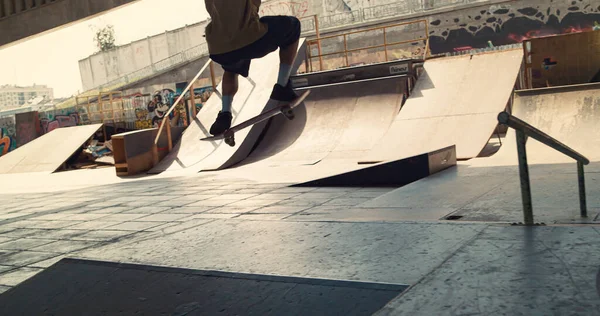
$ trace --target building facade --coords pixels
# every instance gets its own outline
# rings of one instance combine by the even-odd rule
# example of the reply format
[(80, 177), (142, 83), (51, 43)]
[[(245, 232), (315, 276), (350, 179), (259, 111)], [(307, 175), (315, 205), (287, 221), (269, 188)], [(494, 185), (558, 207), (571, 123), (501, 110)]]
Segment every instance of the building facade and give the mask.
[(25, 87), (16, 86), (12, 85), (4, 85), (0, 87), (0, 109), (7, 109), (21, 106), (27, 104), (30, 99), (38, 97), (44, 97), (45, 99), (52, 100), (53, 98), (53, 89), (48, 87), (44, 85), (36, 85)]

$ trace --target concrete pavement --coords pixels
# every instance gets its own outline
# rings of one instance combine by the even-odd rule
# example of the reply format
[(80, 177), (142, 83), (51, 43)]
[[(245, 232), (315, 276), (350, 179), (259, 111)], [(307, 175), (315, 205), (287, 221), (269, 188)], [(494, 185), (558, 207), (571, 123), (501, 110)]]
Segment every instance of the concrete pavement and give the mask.
[[(264, 184), (218, 178), (216, 172), (198, 175), (119, 183), (60, 192), (2, 195), (3, 206), (0, 215), (0, 290), (6, 291), (65, 257), (231, 272), (399, 284), (412, 286), (381, 310), (381, 314), (434, 315), (481, 315), (488, 314), (527, 315), (597, 315), (600, 311), (600, 297), (595, 287), (600, 261), (600, 230), (596, 221), (590, 220), (583, 226), (564, 220), (564, 214), (549, 212), (547, 216), (559, 215), (555, 222), (563, 225), (531, 227), (512, 226), (501, 218), (490, 216), (465, 216), (464, 221), (445, 221), (440, 219), (456, 210), (445, 205), (436, 205), (435, 198), (423, 194), (420, 206), (399, 203), (382, 206), (368, 205), (393, 194), (394, 188), (296, 188), (281, 184)], [(473, 210), (474, 214), (498, 214), (492, 206)], [(588, 187), (597, 191), (597, 174), (590, 173)], [(487, 195), (475, 194), (468, 202), (485, 201)], [(431, 180), (425, 179), (404, 188), (409, 189)], [(560, 181), (551, 181), (550, 186), (563, 187)], [(512, 213), (518, 221), (519, 214), (516, 208)], [(597, 195), (592, 195), (591, 203), (596, 203)], [(542, 206), (533, 212), (544, 213)]]

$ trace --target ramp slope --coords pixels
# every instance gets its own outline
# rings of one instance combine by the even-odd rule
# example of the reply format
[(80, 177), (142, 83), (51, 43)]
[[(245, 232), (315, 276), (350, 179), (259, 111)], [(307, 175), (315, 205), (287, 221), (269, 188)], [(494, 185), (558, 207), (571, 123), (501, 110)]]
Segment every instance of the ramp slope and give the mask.
[[(598, 126), (600, 119), (600, 83), (518, 91), (515, 94), (512, 114), (544, 132), (587, 157), (591, 161), (600, 161), (600, 134)], [(488, 165), (518, 165), (515, 133), (514, 129), (509, 129), (501, 149), (491, 157), (474, 161), (471, 165), (475, 166)], [(573, 159), (531, 138), (527, 141), (527, 149), (528, 163), (539, 164), (574, 162)]]
[(468, 55), (429, 60), (424, 63), (424, 71), (417, 81), (413, 92), (385, 135), (362, 160), (367, 161), (387, 161), (416, 155), (456, 144), (457, 159), (466, 159), (476, 157), (486, 145), (497, 124), (497, 114), (505, 109), (517, 79), (523, 56), (522, 49), (517, 49), (472, 55)]
[(325, 160), (352, 160), (353, 163), (373, 146), (373, 139), (377, 140), (383, 136), (401, 107), (404, 78), (400, 79), (396, 78), (365, 82), (352, 83), (312, 89), (303, 106), (298, 108), (295, 120), (289, 121), (281, 115), (273, 118), (265, 137), (243, 164), (254, 163), (254, 167), (259, 166), (281, 166), (312, 165)]
[(250, 179), (261, 182), (299, 183), (366, 168), (371, 166), (356, 164), (359, 158), (372, 149), (378, 139), (384, 135), (400, 109), (405, 85), (404, 78), (389, 78), (371, 81), (357, 82), (317, 88), (311, 88), (311, 93), (303, 105), (296, 108), (296, 120), (290, 121), (281, 116), (273, 118), (262, 140), (252, 153), (236, 167), (218, 172), (220, 176)]
[(461, 158), (477, 156), (487, 143), (497, 124), (496, 117), (499, 112), (505, 109), (517, 78), (522, 59), (522, 50), (504, 51), (454, 57), (425, 61), (424, 72), (419, 78), (411, 95), (401, 110), (402, 90), (401, 79), (384, 79), (368, 82), (350, 83), (314, 89), (306, 102), (305, 112), (299, 121), (288, 122), (282, 117), (275, 118), (262, 141), (253, 153), (240, 166), (221, 173), (227, 176), (249, 178), (257, 181), (301, 183), (370, 167), (358, 162), (381, 163), (413, 157), (456, 145)]
[(89, 125), (58, 128), (22, 146), (0, 158), (0, 174), (21, 173), (52, 173), (58, 169), (61, 165), (97, 131), (101, 128), (102, 124)]
[[(235, 134), (237, 146), (233, 147), (226, 145), (222, 140), (210, 142), (199, 139), (209, 136), (209, 130), (221, 108), (221, 102), (220, 93), (214, 93), (199, 112), (197, 117), (184, 132), (180, 140), (174, 147), (171, 153), (152, 169), (148, 173), (160, 173), (166, 171), (175, 171), (187, 169), (186, 172), (198, 172), (202, 170), (211, 170), (223, 168), (239, 161), (247, 156), (265, 124), (257, 124)], [(239, 90), (234, 99), (232, 107), (234, 118), (232, 124), (234, 125), (260, 114), (263, 110), (272, 106), (269, 102), (270, 95), (278, 74), (279, 61), (278, 50), (260, 59), (253, 60), (248, 79), (239, 77)], [(305, 44), (302, 39), (298, 50), (299, 54), (293, 69), (293, 73), (304, 60)], [(221, 84), (217, 89), (221, 92)]]

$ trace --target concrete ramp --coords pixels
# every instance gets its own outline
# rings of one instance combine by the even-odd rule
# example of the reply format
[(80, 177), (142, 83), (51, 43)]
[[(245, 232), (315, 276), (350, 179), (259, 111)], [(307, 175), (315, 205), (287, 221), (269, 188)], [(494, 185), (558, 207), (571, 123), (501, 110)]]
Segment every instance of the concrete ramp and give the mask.
[(449, 146), (456, 145), (457, 159), (468, 159), (478, 156), (487, 143), (497, 124), (497, 114), (505, 109), (515, 85), (524, 54), (520, 48), (515, 50), (497, 51), (473, 55), (466, 55), (429, 60), (424, 63), (424, 71), (419, 78), (411, 95), (385, 135), (373, 146), (373, 150), (362, 158), (362, 161), (379, 162), (417, 155)]
[(1, 157), (0, 158), (0, 174), (17, 173), (53, 173), (91, 137), (97, 131), (102, 127), (102, 124), (89, 125), (59, 128), (52, 131)]
[[(236, 147), (230, 147), (221, 140), (212, 142), (199, 140), (210, 135), (209, 130), (221, 109), (220, 84), (218, 88), (219, 93), (214, 93), (199, 112), (197, 117), (184, 132), (181, 139), (174, 147), (171, 153), (148, 172), (154, 174), (169, 171), (179, 171), (184, 169), (188, 172), (198, 172), (202, 170), (215, 170), (229, 166), (245, 158), (252, 148), (266, 123), (258, 124), (236, 133)], [(279, 53), (276, 51), (260, 59), (253, 60), (248, 79), (239, 77), (239, 90), (234, 99), (232, 107), (234, 117), (232, 125), (236, 124), (256, 116), (264, 110), (273, 106), (269, 100), (270, 95), (278, 74), (279, 62)], [(293, 71), (297, 69), (304, 59), (305, 46), (302, 39), (299, 48), (299, 52)]]
[[(600, 83), (517, 91), (515, 95), (512, 114), (544, 132), (587, 157), (591, 161), (600, 161), (600, 128), (598, 124), (600, 120)], [(492, 157), (474, 160), (471, 166), (500, 165), (518, 165), (515, 130), (509, 128), (501, 149)], [(532, 164), (569, 163), (575, 163), (573, 159), (531, 138), (527, 142), (527, 150), (528, 162)]]

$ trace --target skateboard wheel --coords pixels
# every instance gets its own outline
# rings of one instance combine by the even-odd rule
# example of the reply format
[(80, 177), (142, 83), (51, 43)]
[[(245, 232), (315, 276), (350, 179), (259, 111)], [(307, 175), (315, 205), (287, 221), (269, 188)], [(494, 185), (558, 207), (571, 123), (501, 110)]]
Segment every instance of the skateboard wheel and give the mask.
[(233, 137), (226, 137), (224, 140), (226, 144), (232, 147), (235, 146), (235, 141)]
[(293, 120), (295, 117), (294, 112), (289, 108), (283, 108), (281, 111), (284, 116), (289, 120)]

